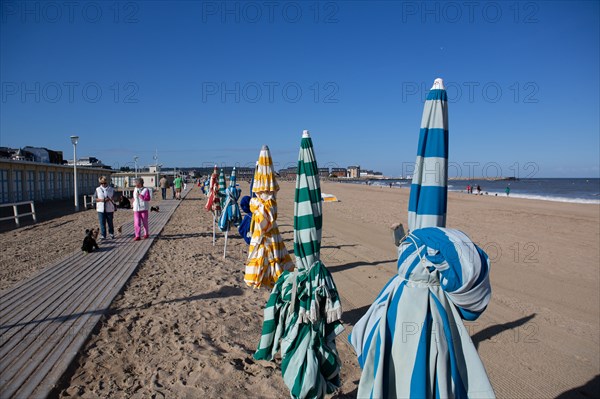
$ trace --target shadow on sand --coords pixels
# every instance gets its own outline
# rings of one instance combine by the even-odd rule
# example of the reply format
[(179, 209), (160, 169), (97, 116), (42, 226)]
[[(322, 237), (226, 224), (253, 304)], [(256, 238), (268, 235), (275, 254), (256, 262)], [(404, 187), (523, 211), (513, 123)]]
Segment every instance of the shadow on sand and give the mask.
[(472, 340), (476, 348), (478, 348), (479, 343), (489, 339), (504, 332), (505, 331), (514, 329), (521, 326), (525, 324), (531, 320), (536, 316), (536, 313), (532, 313), (534, 314), (513, 321), (502, 324), (497, 324), (486, 328), (480, 331), (472, 336)]
[(101, 315), (105, 314), (110, 315), (117, 314), (126, 311), (137, 309), (147, 309), (153, 306), (170, 303), (191, 302), (201, 300), (216, 298), (223, 298), (233, 296), (238, 296), (243, 295), (244, 290), (238, 287), (234, 287), (222, 286), (219, 290), (203, 294), (188, 297), (172, 299), (153, 303), (149, 302), (140, 306), (136, 306), (113, 309), (105, 308), (73, 313), (60, 316), (28, 321), (28, 322), (9, 324), (0, 326), (0, 331), (20, 326), (53, 322), (63, 322), (81, 317), (87, 315)]
[(352, 262), (336, 266), (329, 266), (327, 267), (331, 273), (338, 272), (361, 266), (375, 266), (383, 264), (392, 262), (396, 262), (398, 260), (395, 258), (393, 259), (385, 260), (370, 262), (366, 262), (362, 261)]
[(554, 399), (575, 399), (594, 398), (598, 398), (600, 394), (600, 375), (596, 375), (596, 376), (585, 384), (579, 387), (574, 388), (568, 391), (562, 393)]

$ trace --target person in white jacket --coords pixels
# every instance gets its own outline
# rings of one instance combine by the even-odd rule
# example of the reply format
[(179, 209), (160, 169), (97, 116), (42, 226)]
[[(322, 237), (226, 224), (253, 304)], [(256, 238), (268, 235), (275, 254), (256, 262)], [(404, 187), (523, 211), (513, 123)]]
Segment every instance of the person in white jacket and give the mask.
[(96, 188), (95, 196), (96, 198), (96, 210), (97, 210), (100, 227), (100, 231), (102, 239), (106, 239), (107, 235), (106, 227), (108, 224), (108, 231), (111, 239), (114, 239), (114, 228), (113, 221), (114, 211), (117, 210), (113, 201), (114, 192), (113, 188), (108, 185), (108, 180), (105, 176), (101, 176), (99, 179), (100, 186)]
[(132, 206), (134, 214), (134, 226), (135, 236), (134, 241), (139, 241), (140, 239), (142, 224), (144, 229), (144, 234), (143, 238), (145, 239), (149, 237), (148, 219), (148, 212), (150, 207), (149, 202), (151, 198), (150, 196), (150, 192), (147, 188), (143, 187), (144, 182), (142, 178), (134, 178), (135, 188), (133, 192), (133, 206)]

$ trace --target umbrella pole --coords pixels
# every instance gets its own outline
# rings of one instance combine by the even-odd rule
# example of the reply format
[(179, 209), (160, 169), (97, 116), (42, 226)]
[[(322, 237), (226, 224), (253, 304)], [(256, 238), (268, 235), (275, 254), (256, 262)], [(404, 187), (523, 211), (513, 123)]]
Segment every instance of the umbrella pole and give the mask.
[(216, 234), (215, 228), (216, 218), (215, 212), (213, 212), (213, 242), (213, 246), (215, 246)]
[(223, 256), (224, 260), (226, 257), (227, 242), (228, 238), (228, 230), (226, 230), (225, 235), (224, 251)]

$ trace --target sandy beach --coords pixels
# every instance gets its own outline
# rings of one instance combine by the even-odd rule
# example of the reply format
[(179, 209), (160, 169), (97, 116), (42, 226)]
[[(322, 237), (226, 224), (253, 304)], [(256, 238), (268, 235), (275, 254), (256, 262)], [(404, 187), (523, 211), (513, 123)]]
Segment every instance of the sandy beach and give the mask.
[[(226, 260), (222, 259), (223, 237), (219, 232), (216, 246), (212, 245), (212, 215), (204, 211), (205, 198), (196, 187), (180, 205), (97, 330), (84, 347), (59, 391), (55, 392), (58, 397), (188, 398), (286, 398), (289, 393), (282, 379), (278, 363), (252, 360), (262, 326), (262, 310), (269, 292), (247, 288), (242, 277), (248, 248), (237, 233), (230, 236)], [(492, 302), (480, 319), (467, 325), (499, 398), (561, 398), (594, 397), (600, 386), (600, 274), (599, 270), (600, 206), (449, 193), (448, 226), (466, 232), (491, 257)], [(324, 222), (321, 258), (333, 275), (343, 301), (346, 330), (336, 341), (343, 365), (343, 385), (336, 398), (354, 398), (361, 372), (347, 337), (354, 323), (363, 315), (386, 282), (394, 275), (397, 257), (389, 225), (399, 222), (406, 224), (409, 189), (322, 182), (322, 192), (336, 195), (341, 202), (324, 204)], [(68, 255), (80, 247), (84, 229), (97, 226), (96, 212), (90, 210), (0, 234), (0, 291), (34, 274), (52, 259)], [(278, 223), (289, 251), (293, 251), (293, 182), (281, 182)], [(131, 212), (118, 211), (114, 225), (132, 222)], [(242, 183), (243, 196), (248, 193), (248, 184)]]

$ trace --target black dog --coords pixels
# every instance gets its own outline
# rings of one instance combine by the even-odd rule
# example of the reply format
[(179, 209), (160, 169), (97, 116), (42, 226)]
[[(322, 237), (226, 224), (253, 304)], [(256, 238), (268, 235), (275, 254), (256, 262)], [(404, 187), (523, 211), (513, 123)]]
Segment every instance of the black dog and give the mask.
[(99, 249), (99, 247), (96, 241), (96, 238), (98, 234), (98, 230), (96, 229), (86, 229), (86, 235), (83, 241), (82, 248), (81, 248), (83, 252), (87, 253), (95, 251), (93, 250), (95, 249)]
[(117, 205), (119, 207), (117, 208), (127, 209), (131, 209), (131, 203), (129, 199), (122, 195)]
[(159, 206), (154, 207), (153, 205), (150, 210), (155, 212), (159, 212)]

